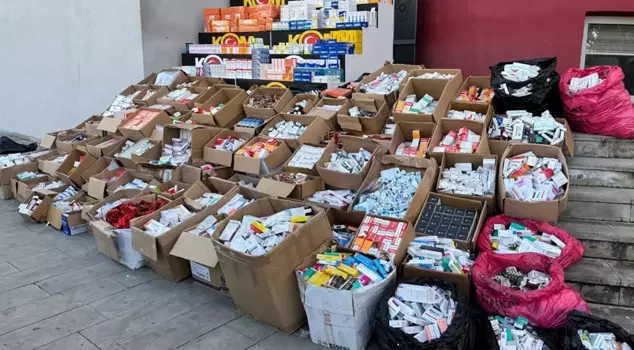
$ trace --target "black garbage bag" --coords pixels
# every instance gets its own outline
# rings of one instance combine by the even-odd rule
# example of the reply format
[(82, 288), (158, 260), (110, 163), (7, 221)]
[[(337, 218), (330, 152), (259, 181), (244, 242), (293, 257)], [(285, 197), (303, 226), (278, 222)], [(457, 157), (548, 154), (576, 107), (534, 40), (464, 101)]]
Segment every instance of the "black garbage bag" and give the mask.
[(25, 145), (16, 142), (10, 138), (6, 136), (2, 136), (0, 139), (0, 155), (15, 153), (21, 153), (35, 151), (38, 146), (36, 143), (32, 143)]
[[(562, 105), (559, 93), (559, 85), (560, 77), (556, 70), (557, 58), (541, 58), (534, 59), (502, 62), (490, 67), (492, 88), (494, 89), (495, 95), (492, 100), (492, 104), (496, 114), (504, 114), (508, 110), (525, 110), (534, 114), (539, 115), (548, 109), (553, 117), (562, 117)], [(516, 82), (505, 79), (501, 74), (505, 65), (513, 63), (517, 62), (526, 64), (539, 66), (541, 69), (537, 76), (524, 82)], [(506, 93), (499, 88), (505, 83), (510, 90), (515, 90), (526, 86), (532, 83), (532, 94), (525, 96), (515, 96)]]
[(565, 350), (586, 350), (586, 347), (582, 343), (577, 331), (581, 329), (586, 330), (589, 332), (600, 332), (613, 333), (616, 337), (618, 341), (627, 343), (630, 347), (634, 348), (634, 336), (618, 325), (608, 320), (578, 311), (574, 311), (568, 314), (568, 323), (564, 329), (563, 327), (561, 338), (561, 348)]
[(380, 302), (377, 313), (375, 318), (376, 330), (375, 334), (377, 343), (382, 350), (415, 350), (464, 350), (469, 349), (471, 339), (474, 335), (470, 323), (468, 303), (462, 298), (456, 296), (455, 284), (449, 281), (430, 278), (413, 278), (401, 282), (418, 285), (436, 285), (443, 289), (451, 292), (452, 297), (457, 303), (454, 317), (450, 325), (441, 337), (431, 342), (421, 343), (412, 336), (405, 333), (398, 329), (389, 326), (389, 308), (387, 302), (390, 297), (394, 296), (396, 289), (395, 285)]
[[(497, 338), (492, 328), (488, 318), (489, 314), (481, 307), (474, 303), (471, 307), (470, 314), (475, 335), (475, 339), (474, 344), (478, 345), (472, 348), (474, 349), (480, 349), (499, 350)], [(547, 330), (539, 328), (533, 328), (539, 337), (549, 349), (554, 350), (558, 349), (557, 344), (559, 343), (557, 330)]]

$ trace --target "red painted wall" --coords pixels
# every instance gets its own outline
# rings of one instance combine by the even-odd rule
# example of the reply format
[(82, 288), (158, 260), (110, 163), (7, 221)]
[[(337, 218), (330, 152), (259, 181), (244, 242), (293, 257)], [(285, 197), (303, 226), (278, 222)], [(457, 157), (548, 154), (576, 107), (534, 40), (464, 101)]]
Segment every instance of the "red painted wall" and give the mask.
[(489, 66), (499, 62), (538, 57), (558, 57), (558, 70), (562, 72), (571, 67), (579, 67), (585, 15), (631, 15), (634, 11), (634, 0), (440, 0), (420, 0), (418, 10), (417, 59), (419, 63), (431, 68), (461, 68), (464, 76), (473, 75), (489, 75)]

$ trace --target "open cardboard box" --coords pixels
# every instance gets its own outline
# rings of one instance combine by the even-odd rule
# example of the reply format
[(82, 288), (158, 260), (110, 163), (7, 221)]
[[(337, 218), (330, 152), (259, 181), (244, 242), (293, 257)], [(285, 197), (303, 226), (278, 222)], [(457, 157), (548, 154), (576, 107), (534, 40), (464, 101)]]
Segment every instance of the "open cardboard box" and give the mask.
[(458, 85), (462, 84), (463, 78), (461, 69), (437, 69), (424, 68), (420, 69), (417, 69), (409, 71), (405, 78), (401, 81), (400, 86), (400, 90), (403, 90), (410, 79), (422, 79), (418, 78), (424, 74), (429, 73), (433, 73), (450, 74), (454, 75), (453, 80), (457, 80), (459, 81)]
[(154, 83), (156, 79), (157, 74), (156, 73), (152, 73), (150, 74), (136, 84), (134, 85), (148, 85)]
[[(277, 140), (278, 146), (274, 151), (269, 153), (265, 158), (252, 158), (247, 156), (235, 154), (234, 159), (234, 165), (233, 167), (234, 171), (238, 171), (258, 175), (265, 175), (270, 173), (276, 169), (282, 166), (291, 154), (291, 151), (287, 145), (282, 140)], [(243, 148), (258, 142), (265, 142), (270, 139), (266, 137), (256, 137), (241, 147)]]
[[(198, 181), (192, 185), (184, 192), (183, 196), (186, 204), (194, 210), (198, 212), (206, 208), (212, 208), (217, 210), (229, 201), (237, 191), (237, 184), (224, 180), (212, 177), (204, 181)], [(213, 193), (222, 194), (223, 196), (220, 200), (212, 205), (205, 207), (196, 201), (206, 193)]]
[(402, 267), (401, 278), (404, 281), (414, 278), (431, 278), (455, 283), (457, 295), (464, 298), (468, 301), (470, 300), (471, 290), (471, 277), (470, 273), (460, 274), (441, 271), (423, 269), (418, 267), (407, 265), (407, 262), (412, 259), (408, 255)]
[[(419, 131), (421, 139), (426, 138), (430, 141), (436, 127), (436, 123), (422, 122), (397, 122), (388, 150), (389, 154), (395, 155), (399, 146), (405, 142), (411, 142), (413, 139), (413, 133), (415, 130)], [(427, 145), (428, 146), (427, 150), (421, 154), (419, 158), (423, 158), (429, 150), (429, 141)], [(416, 158), (415, 156), (410, 158)]]
[[(315, 105), (305, 116), (311, 116), (318, 117), (325, 121), (331, 130), (338, 130), (337, 115), (343, 111), (347, 111), (351, 106), (351, 105), (348, 99), (344, 99), (322, 98)], [(337, 106), (340, 108), (336, 110), (328, 109), (327, 110), (328, 106)]]
[(43, 158), (37, 160), (37, 169), (49, 175), (54, 176), (56, 175), (57, 170), (61, 164), (56, 162), (55, 163), (55, 159), (59, 157), (67, 154), (68, 153), (59, 150), (55, 150), (53, 154), (47, 157)]
[(79, 130), (83, 130), (86, 134), (102, 137), (104, 132), (98, 129), (99, 124), (103, 118), (102, 116), (93, 115), (75, 127), (75, 129)]
[(204, 157), (204, 146), (209, 143), (209, 141), (216, 137), (223, 129), (215, 127), (207, 127), (200, 125), (182, 123), (177, 124), (165, 125), (163, 132), (163, 145), (172, 144), (174, 138), (180, 138), (182, 129), (191, 131), (191, 161), (202, 161)]
[[(203, 95), (208, 92), (208, 89), (203, 87), (190, 87), (186, 89), (194, 94), (198, 94), (196, 97), (183, 103), (177, 101), (172, 99), (168, 99), (167, 95), (159, 97), (157, 100), (157, 104), (169, 105), (173, 106), (177, 111), (186, 112), (190, 111), (194, 107), (194, 103)], [(212, 87), (213, 91), (208, 93), (210, 94), (206, 96), (206, 98), (210, 97), (211, 93), (216, 91), (216, 89)]]
[[(564, 133), (564, 142), (558, 145), (553, 146), (561, 149), (565, 148), (572, 158), (574, 158), (575, 141), (573, 133), (570, 127), (565, 118), (554, 118), (558, 123), (563, 124), (566, 130)], [(519, 142), (513, 141), (509, 141), (488, 139), (488, 143), (491, 153), (501, 157), (507, 148), (512, 144), (516, 144)], [(492, 126), (493, 120), (491, 119), (488, 124), (487, 133), (488, 135), (488, 130), (490, 130)]]
[(138, 178), (148, 184), (145, 189), (151, 185), (160, 185), (160, 183), (152, 176), (135, 171), (131, 170), (126, 170), (124, 174), (119, 177), (107, 187), (106, 192), (110, 195), (115, 193), (120, 186), (124, 186), (129, 183)]
[(233, 166), (233, 159), (235, 152), (231, 152), (223, 150), (215, 149), (214, 147), (218, 139), (225, 139), (228, 137), (232, 137), (236, 139), (241, 139), (245, 141), (245, 144), (251, 140), (252, 135), (231, 130), (224, 129), (213, 137), (204, 147), (203, 156), (203, 160), (210, 163), (215, 164), (223, 165), (231, 167)]
[[(357, 95), (351, 99), (349, 109), (343, 109), (338, 112), (337, 121), (342, 130), (355, 135), (376, 134), (380, 134), (390, 114), (390, 111), (385, 100), (381, 99), (365, 98)], [(354, 107), (359, 109), (377, 114), (373, 117), (351, 117), (349, 110)]]
[[(79, 133), (81, 131), (74, 129), (65, 129), (67, 130), (62, 130), (45, 134), (40, 143), (40, 147), (51, 150), (56, 148), (56, 141), (58, 137), (67, 137), (68, 135), (75, 134)], [(61, 136), (62, 133), (66, 133), (65, 135)]]
[[(95, 135), (90, 135), (84, 132), (79, 132), (63, 137), (58, 137), (56, 140), (56, 148), (63, 151), (68, 152), (72, 151), (73, 149), (77, 148), (81, 150), (85, 150), (85, 145), (90, 142), (95, 140), (99, 137)], [(82, 135), (85, 137), (84, 140), (73, 142), (70, 141), (78, 136)]]
[[(453, 101), (456, 92), (461, 82), (455, 79), (450, 80), (428, 79), (410, 79), (401, 93), (395, 105), (392, 110), (396, 121), (429, 122), (439, 122), (443, 116), (445, 116), (450, 102)], [(426, 95), (432, 96), (434, 100), (439, 102), (436, 108), (431, 114), (425, 114), (396, 112), (398, 105), (404, 102), (409, 95), (415, 95), (417, 102)]]
[[(53, 204), (52, 203), (47, 213), (47, 220), (48, 224), (70, 236), (82, 233), (87, 232), (88, 228), (87, 222), (81, 217), (82, 213), (82, 209), (70, 212), (64, 212)], [(76, 195), (64, 201), (77, 201), (83, 204), (88, 203), (94, 203), (96, 202), (88, 198), (83, 191), (79, 191)]]
[(88, 181), (88, 185), (87, 192), (90, 197), (100, 200), (106, 198), (106, 190), (116, 179), (109, 182), (113, 177), (118, 177), (122, 176), (125, 172), (125, 170), (120, 168), (115, 170), (106, 171), (102, 171), (101, 173), (91, 176)]
[[(267, 116), (272, 117), (279, 113), (286, 107), (293, 97), (293, 96), (289, 89), (278, 87), (257, 87), (248, 97), (243, 103), (244, 110), (247, 116), (261, 116), (265, 117)], [(272, 108), (258, 108), (249, 105), (251, 98), (266, 94), (278, 97), (278, 100)]]
[(245, 117), (245, 113), (242, 104), (248, 97), (245, 91), (234, 86), (234, 88), (224, 88), (220, 89), (206, 101), (199, 106), (201, 108), (206, 110), (212, 107), (216, 107), (223, 103), (225, 105), (214, 115), (208, 115), (193, 113), (192, 120), (197, 123), (214, 126), (219, 126), (225, 128), (231, 127)]
[(452, 196), (470, 199), (478, 201), (485, 201), (487, 204), (487, 208), (490, 215), (494, 215), (497, 209), (495, 192), (497, 188), (495, 182), (497, 182), (497, 175), (498, 157), (495, 155), (473, 154), (454, 153), (445, 153), (442, 159), (438, 181), (442, 180), (442, 173), (447, 168), (455, 167), (455, 163), (471, 163), (474, 171), (483, 165), (483, 159), (494, 159), (496, 162), (496, 171), (494, 174), (495, 178), (494, 183), (494, 194), (490, 196), (484, 196), (466, 195), (443, 192), (438, 190), (438, 183), (436, 183), (435, 192), (446, 194)]
[(146, 152), (139, 156), (133, 154), (130, 158), (124, 158), (118, 153), (115, 158), (126, 168), (132, 169), (136, 168), (137, 164), (142, 163), (146, 163), (152, 160), (156, 160), (160, 158), (162, 150), (162, 141), (150, 140), (150, 142), (153, 146), (146, 151)]
[(380, 177), (381, 171), (394, 168), (409, 172), (419, 172), (421, 175), (421, 180), (412, 198), (410, 205), (405, 214), (404, 218), (385, 217), (377, 214), (369, 214), (369, 215), (383, 218), (387, 220), (400, 219), (413, 223), (419, 214), (428, 195), (433, 190), (438, 174), (438, 165), (434, 159), (426, 159), (406, 157), (400, 157), (389, 155), (383, 155), (375, 160), (369, 170), (354, 200), (349, 207), (349, 211), (354, 211), (354, 206), (359, 203), (360, 196), (372, 186), (374, 181)]
[(121, 151), (127, 140), (124, 138), (114, 135), (109, 135), (89, 142), (85, 145), (86, 151), (95, 158), (99, 158), (104, 156), (108, 156), (114, 153)]
[[(476, 121), (484, 124), (485, 125), (489, 125), (493, 116), (493, 109), (490, 105), (486, 104), (477, 104), (461, 102), (451, 102), (448, 107), (447, 112), (443, 117), (443, 119), (450, 119), (448, 116), (450, 110), (461, 111), (473, 111), (484, 115), (484, 121)], [(457, 119), (451, 119), (454, 120), (459, 120)]]
[(252, 119), (257, 119), (262, 120), (262, 122), (259, 126), (255, 127), (246, 126), (237, 124), (233, 126), (233, 130), (239, 132), (251, 135), (251, 136), (255, 136), (259, 135), (264, 128), (268, 121), (272, 119), (272, 117), (268, 116), (250, 116), (247, 118)]
[(467, 91), (471, 86), (475, 86), (481, 89), (487, 88), (491, 88), (491, 76), (468, 76), (464, 81), (458, 91), (455, 97), (455, 101), (459, 102), (475, 104), (490, 104), (490, 102), (482, 101), (468, 101), (458, 100), (461, 95), (462, 91)]
[(324, 164), (329, 162), (331, 155), (337, 151), (338, 146), (332, 139), (328, 144), (322, 156), (316, 164), (316, 168), (319, 175), (324, 181), (325, 184), (342, 189), (358, 190), (363, 182), (373, 162), (381, 152), (380, 146), (368, 140), (351, 136), (341, 136), (341, 145), (343, 150), (349, 153), (356, 153), (362, 148), (367, 151), (372, 153), (372, 158), (364, 167), (359, 174), (344, 173), (327, 169)]
[[(329, 222), (331, 226), (338, 225), (344, 225), (353, 227), (357, 229), (360, 227), (363, 220), (366, 215), (362, 212), (350, 212), (335, 208), (325, 206), (320, 203), (312, 203), (327, 208), (326, 213)], [(343, 247), (345, 248), (350, 248), (354, 239), (351, 239), (348, 244)], [(338, 243), (340, 246), (342, 245)]]
[(240, 186), (244, 186), (239, 183), (241, 182), (250, 184), (254, 187), (246, 187), (248, 188), (255, 189), (261, 179), (261, 178), (253, 176), (250, 176), (245, 174), (235, 173), (234, 175), (224, 181), (232, 182)]
[(43, 175), (38, 177), (29, 179), (22, 180), (14, 179), (11, 180), (11, 186), (13, 193), (13, 198), (21, 202), (22, 202), (28, 197), (30, 197), (32, 190), (37, 184), (42, 183), (50, 182), (56, 179), (52, 177), (47, 175)]
[[(141, 108), (129, 115), (118, 127), (119, 132), (130, 140), (138, 141), (146, 137), (150, 137), (157, 126), (170, 124), (172, 120), (164, 110), (153, 108)], [(140, 119), (139, 113), (155, 113), (152, 117), (144, 121)]]
[(453, 239), (459, 249), (475, 252), (477, 245), (478, 237), (486, 220), (488, 210), (486, 202), (457, 197), (451, 195), (439, 193), (430, 193), (427, 197), (419, 216), (415, 223), (414, 228), (416, 236), (432, 236), (436, 235), (435, 232), (425, 232), (418, 226), (425, 213), (425, 209), (429, 202), (430, 196), (437, 196), (440, 200), (441, 204), (457, 208), (466, 209), (472, 209), (476, 211), (476, 217), (470, 237), (467, 240)]
[(108, 170), (113, 170), (121, 168), (121, 164), (113, 158), (109, 157), (102, 157), (97, 159), (92, 165), (92, 166), (85, 171), (81, 175), (87, 184), (90, 178), (107, 170), (107, 169), (112, 163), (113, 168)]
[[(186, 191), (191, 187), (191, 184), (184, 183), (177, 181), (172, 180), (158, 184), (150, 185), (150, 191), (158, 194), (163, 197), (173, 200), (177, 199), (183, 196)], [(176, 187), (176, 192), (173, 194), (168, 193), (169, 189)]]
[(323, 120), (321, 118), (308, 116), (284, 115), (278, 115), (271, 119), (264, 125), (264, 129), (260, 132), (259, 136), (268, 137), (269, 131), (274, 128), (278, 123), (285, 122), (289, 122), (289, 121), (298, 123), (306, 127), (305, 132), (296, 139), (276, 138), (282, 140), (287, 143), (291, 150), (296, 150), (302, 144), (318, 144), (331, 130), (327, 123)]
[(325, 189), (323, 180), (320, 178), (312, 175), (309, 180), (302, 184), (293, 184), (280, 181), (273, 179), (273, 175), (266, 177), (262, 178), (257, 185), (256, 190), (276, 197), (293, 199), (301, 201), (312, 196), (315, 192), (320, 191)]
[(307, 101), (307, 103), (303, 110), (305, 114), (308, 113), (319, 100), (319, 96), (315, 94), (304, 93), (296, 94), (280, 112), (280, 114), (285, 115), (294, 115), (289, 113), (294, 109), (296, 103), (303, 101)]
[(64, 161), (58, 168), (56, 172), (56, 177), (68, 184), (73, 185), (79, 188), (85, 183), (85, 179), (81, 175), (95, 163), (97, 159), (85, 152), (75, 149), (69, 153), (69, 154)]
[(513, 144), (509, 146), (500, 159), (497, 182), (497, 198), (498, 204), (504, 215), (516, 218), (528, 219), (545, 222), (555, 222), (567, 207), (570, 185), (569, 183), (563, 186), (565, 191), (563, 197), (559, 199), (550, 201), (528, 202), (519, 201), (511, 198), (507, 198), (503, 175), (504, 161), (511, 157), (531, 151), (538, 157), (548, 157), (558, 159), (561, 163), (563, 172), (567, 179), (570, 179), (566, 160), (560, 148), (547, 145), (525, 144)]
[[(24, 218), (37, 223), (45, 222), (47, 217), (47, 213), (53, 201), (53, 197), (55, 196), (55, 192), (37, 190), (32, 192), (30, 196), (26, 198), (18, 208), (18, 213)], [(31, 200), (31, 199), (36, 196), (42, 201), (34, 210), (30, 211), (26, 208)]]
[[(387, 220), (397, 224), (397, 229), (404, 226), (404, 232), (401, 238), (401, 242), (395, 250), (393, 260), (396, 266), (400, 266), (408, 255), (407, 250), (408, 247), (415, 237), (413, 226), (411, 223), (403, 219), (392, 218), (388, 218), (372, 215), (365, 215), (359, 228), (356, 235), (353, 237), (350, 249), (372, 256), (369, 252), (364, 252), (366, 247), (359, 247), (362, 249), (355, 250), (355, 244), (357, 239), (364, 239), (360, 234), (366, 234), (365, 238), (366, 242), (372, 240), (368, 230), (368, 223), (364, 223), (364, 221), (374, 219)], [(394, 248), (394, 241), (392, 241), (392, 245)], [(391, 226), (389, 223), (386, 224)]]
[(158, 80), (161, 76), (161, 73), (167, 72), (170, 73), (177, 72), (176, 76), (175, 77), (170, 84), (166, 85), (163, 86), (165, 86), (172, 90), (178, 85), (184, 83), (188, 83), (189, 81), (189, 77), (186, 73), (179, 69), (164, 69), (157, 74), (151, 82), (150, 84), (158, 85), (162, 82)]
[[(200, 107), (219, 91), (219, 88), (215, 86), (201, 86), (206, 84), (201, 83), (191, 88), (199, 89), (195, 91), (202, 91), (199, 95), (195, 100), (190, 110), (195, 107)], [(202, 82), (205, 80), (199, 80)]]
[[(133, 103), (139, 106), (151, 106), (156, 104), (159, 98), (168, 94), (170, 90), (164, 86), (148, 85), (143, 87), (143, 90), (133, 99)], [(142, 86), (137, 84), (136, 88), (140, 88)]]
[(453, 120), (445, 119), (447, 120), (442, 120), (438, 123), (430, 140), (427, 153), (429, 157), (434, 158), (439, 163), (441, 163), (444, 152), (433, 152), (434, 147), (438, 146), (444, 137), (446, 135), (451, 131), (458, 133), (460, 128), (464, 127), (470, 130), (476, 134), (480, 135), (480, 140), (477, 148), (474, 154), (490, 154), (487, 138), (487, 131), (485, 125), (479, 122), (459, 120)]
[(205, 179), (209, 177), (228, 178), (234, 175), (234, 171), (231, 167), (223, 166), (224, 165), (217, 166), (213, 166), (213, 172), (209, 175), (203, 172), (203, 171), (200, 167), (209, 163), (201, 162), (192, 162), (181, 167), (182, 170), (181, 175), (181, 181), (187, 183), (193, 184), (197, 181)]
[(303, 173), (311, 175), (317, 175), (316, 165), (319, 161), (318, 159), (310, 168), (305, 168), (301, 167), (291, 166), (289, 164), (298, 154), (303, 145), (310, 146), (320, 148), (325, 150), (326, 146), (327, 145), (305, 143), (298, 147), (288, 159), (284, 164), (283, 169), (288, 172)]
[[(401, 71), (407, 71), (408, 73), (414, 70), (423, 68), (423, 66), (419, 65), (394, 64), (386, 61), (382, 67), (370, 74), (366, 76), (361, 80), (361, 84), (367, 84), (373, 81), (377, 78), (382, 74), (397, 74)], [(366, 94), (368, 97), (384, 99), (388, 105), (388, 108), (391, 108), (394, 104), (398, 97), (398, 90), (396, 90), (386, 95), (372, 94)], [(355, 97), (355, 94), (352, 95)]]
[[(212, 238), (220, 264), (225, 276), (225, 280), (231, 296), (237, 307), (256, 319), (284, 332), (289, 333), (297, 329), (305, 320), (304, 310), (300, 299), (295, 272), (296, 267), (307, 257), (314, 254), (321, 247), (332, 238), (332, 232), (324, 209), (314, 205), (276, 198), (261, 198), (236, 211), (218, 224)], [(310, 219), (302, 225), (269, 252), (260, 256), (253, 256), (242, 253), (225, 246), (218, 238), (230, 220), (241, 220), (246, 215), (261, 217), (268, 216), (286, 209), (302, 207), (311, 207), (312, 213)]]

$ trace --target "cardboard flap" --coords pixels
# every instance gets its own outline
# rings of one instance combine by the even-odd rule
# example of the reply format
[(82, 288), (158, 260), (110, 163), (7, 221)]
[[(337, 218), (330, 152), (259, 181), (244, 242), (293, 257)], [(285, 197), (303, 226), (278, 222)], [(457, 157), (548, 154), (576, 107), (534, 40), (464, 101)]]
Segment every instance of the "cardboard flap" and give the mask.
[(337, 120), (338, 123), (340, 127), (344, 130), (348, 130), (360, 132), (362, 131), (362, 126), (359, 119), (360, 118), (342, 115), (338, 115)]
[(157, 238), (153, 236), (148, 234), (141, 230), (136, 228), (132, 228), (132, 244), (133, 248), (146, 257), (154, 261), (158, 261)]
[(46, 134), (43, 138), (40, 144), (40, 146), (47, 149), (51, 149), (54, 148), (56, 139), (56, 136)]
[(381, 164), (390, 164), (399, 165), (424, 169), (434, 166), (437, 166), (437, 162), (433, 159), (420, 158), (412, 157), (400, 156), (388, 155), (384, 155), (381, 159)]
[(570, 127), (567, 122), (564, 118), (563, 122), (566, 129), (564, 133), (564, 144), (569, 153), (572, 158), (574, 158), (574, 154), (575, 144), (574, 136)]
[(123, 122), (123, 120), (110, 117), (104, 117), (99, 124), (99, 125), (97, 129), (103, 131), (114, 133), (116, 133), (119, 125)]
[(218, 259), (212, 239), (207, 237), (203, 237), (196, 235), (184, 232), (180, 236), (169, 254), (175, 256), (188, 260), (193, 261), (206, 266), (214, 268), (218, 263)]
[(373, 99), (357, 99), (359, 100), (354, 100), (354, 104), (361, 109), (371, 112), (372, 112), (376, 113), (380, 107), (380, 106), (381, 105), (377, 106), (377, 100)]
[(116, 233), (111, 230), (111, 226), (105, 221), (98, 220), (90, 223), (97, 247), (99, 251), (112, 259), (116, 261), (120, 260), (115, 241), (116, 237)]
[(273, 196), (283, 197), (287, 197), (295, 189), (296, 185), (282, 182), (273, 180), (268, 178), (262, 178), (257, 185), (256, 190), (265, 193), (269, 194)]

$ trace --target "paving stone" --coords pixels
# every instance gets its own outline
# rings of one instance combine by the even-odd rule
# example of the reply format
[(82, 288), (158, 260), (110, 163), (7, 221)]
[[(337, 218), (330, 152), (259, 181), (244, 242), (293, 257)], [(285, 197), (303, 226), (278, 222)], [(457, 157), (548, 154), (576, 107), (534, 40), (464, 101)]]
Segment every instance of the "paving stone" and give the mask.
[(0, 248), (0, 261), (8, 261), (21, 258), (27, 256), (31, 256), (47, 251), (53, 250), (56, 248), (48, 244), (25, 244), (27, 245)]
[(630, 223), (611, 222), (590, 220), (570, 219), (563, 218), (559, 220), (556, 225), (563, 228), (579, 239), (583, 239), (599, 241), (606, 241), (628, 243), (634, 243), (634, 235), (631, 234), (634, 232), (634, 224)]
[(569, 171), (569, 178), (571, 185), (576, 186), (602, 187), (623, 188), (634, 188), (634, 173), (627, 171), (594, 170), (582, 169), (571, 169)]
[(609, 263), (613, 270), (617, 274), (621, 281), (621, 286), (626, 287), (634, 287), (634, 262), (614, 261), (610, 261)]
[(631, 222), (631, 204), (599, 203), (569, 200), (566, 211), (562, 215), (562, 217), (571, 218), (576, 218), (597, 220)]
[(97, 249), (94, 237), (87, 233), (76, 235), (69, 237), (65, 235), (66, 239), (60, 240), (56, 247), (59, 250), (65, 254), (72, 257), (82, 255), (96, 250)]
[(69, 257), (57, 249), (50, 250), (30, 256), (26, 256), (16, 259), (12, 259), (8, 261), (19, 270), (23, 271), (48, 265), (58, 263), (69, 258)]
[(619, 301), (619, 305), (622, 306), (634, 307), (634, 288), (628, 288), (622, 287), (620, 290)]
[(45, 345), (88, 327), (103, 321), (105, 318), (88, 306), (83, 306), (36, 323), (0, 336), (0, 349), (23, 350), (29, 350), (40, 346)]
[(72, 300), (82, 304), (88, 304), (122, 291), (127, 288), (111, 278), (106, 278), (64, 291), (61, 294), (68, 296)]
[(575, 134), (575, 148), (574, 152), (575, 156), (579, 156), (601, 158), (634, 158), (634, 144), (629, 140), (607, 139), (590, 139), (582, 138), (579, 136), (584, 134)]
[(103, 315), (109, 318), (113, 318), (122, 313), (128, 310), (167, 296), (176, 289), (176, 284), (163, 280), (154, 280), (149, 282), (115, 294), (92, 303), (90, 305)]
[(10, 291), (0, 294), (0, 311), (4, 310), (36, 300), (44, 298), (51, 295), (37, 286), (37, 285), (32, 284), (17, 288)]
[(620, 286), (620, 278), (607, 261), (598, 259), (586, 258), (584, 257), (578, 262), (569, 267), (565, 272), (565, 277), (566, 281), (613, 286)]
[(30, 324), (70, 310), (78, 307), (82, 305), (67, 296), (58, 294), (34, 301), (30, 303), (10, 308), (0, 312), (0, 335)]
[(584, 254), (585, 257), (593, 258), (612, 259), (621, 255), (622, 248), (622, 244), (618, 242), (600, 241), (589, 240), (585, 239), (579, 240), (585, 245), (585, 249)]
[(150, 269), (148, 268), (143, 268), (136, 270), (130, 270), (126, 269), (125, 271), (110, 277), (117, 281), (129, 288), (142, 284), (157, 278), (159, 276)]
[[(180, 350), (196, 350), (219, 349), (230, 349), (235, 350), (254, 349), (258, 350), (258, 347), (249, 347), (255, 343), (252, 339), (248, 338), (232, 329), (226, 326), (223, 326), (212, 331), (207, 334), (184, 345), (178, 348)], [(296, 348), (293, 350), (298, 350), (302, 348)]]
[(227, 326), (237, 332), (257, 342), (261, 341), (272, 334), (276, 332), (275, 329), (250, 317), (250, 316), (245, 315), (235, 320), (228, 323), (227, 322)]
[(316, 350), (321, 348), (319, 345), (315, 344), (310, 341), (310, 337), (299, 337), (298, 334), (292, 334), (290, 335), (277, 332), (257, 344), (268, 350), (296, 350), (300, 349), (311, 350)]
[(41, 288), (52, 294), (58, 293), (93, 281), (119, 273), (126, 269), (125, 267), (115, 261), (109, 260), (61, 275), (50, 278), (37, 283)]
[(634, 159), (619, 159), (617, 162), (613, 159), (608, 159), (588, 157), (579, 157), (575, 156), (574, 158), (566, 157), (567, 166), (571, 169), (589, 169), (609, 171), (613, 171), (634, 172)]
[(247, 350), (268, 350), (264, 348), (258, 344), (256, 344), (254, 345), (253, 346), (248, 348)]
[[(147, 331), (139, 335), (119, 343), (122, 347), (132, 350), (159, 350), (175, 348), (203, 335), (220, 326), (240, 316), (235, 310), (212, 301), (176, 318), (158, 325)], [(255, 341), (250, 340), (248, 345), (252, 345)]]
[(619, 305), (620, 301), (620, 287), (616, 286), (595, 285), (591, 284), (577, 283), (568, 283), (581, 295), (583, 299), (589, 302), (599, 303), (604, 304)]
[(630, 333), (634, 333), (634, 308), (629, 307), (615, 306), (596, 304), (589, 303), (588, 305), (592, 313), (597, 316), (608, 319), (618, 324)]
[(37, 349), (38, 350), (100, 350), (89, 341), (76, 332), (66, 337), (53, 342), (46, 345)]
[(4, 262), (2, 263), (0, 263), (0, 276), (2, 276), (17, 272), (19, 272), (19, 270), (17, 269), (12, 265), (8, 263)]
[(634, 261), (634, 244), (622, 244), (619, 256), (619, 259), (627, 261)]

